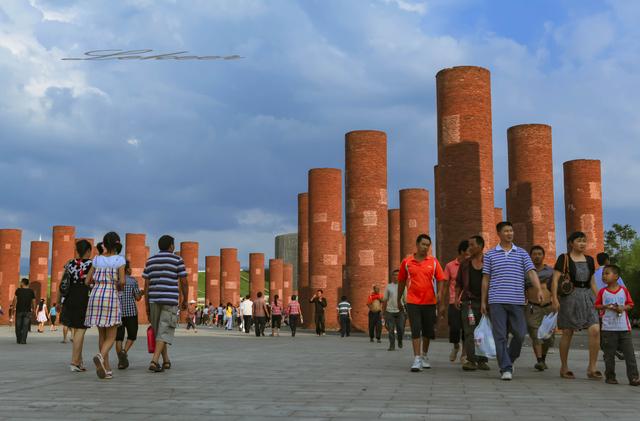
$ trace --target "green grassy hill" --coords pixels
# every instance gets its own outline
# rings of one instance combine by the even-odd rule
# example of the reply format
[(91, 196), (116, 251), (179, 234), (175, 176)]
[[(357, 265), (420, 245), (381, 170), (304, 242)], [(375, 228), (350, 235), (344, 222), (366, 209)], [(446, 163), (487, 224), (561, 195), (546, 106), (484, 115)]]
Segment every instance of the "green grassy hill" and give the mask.
[[(243, 296), (249, 293), (249, 271), (241, 271), (241, 275), (240, 294)], [(201, 271), (198, 275), (198, 298), (204, 301), (205, 295), (205, 272)]]

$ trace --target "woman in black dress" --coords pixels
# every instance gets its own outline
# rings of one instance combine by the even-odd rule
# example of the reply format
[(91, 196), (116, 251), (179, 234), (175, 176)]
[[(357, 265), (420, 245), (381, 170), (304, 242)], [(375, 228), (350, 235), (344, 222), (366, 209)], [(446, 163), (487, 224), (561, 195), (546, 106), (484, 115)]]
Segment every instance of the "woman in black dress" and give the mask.
[(71, 362), (69, 367), (72, 372), (81, 372), (86, 370), (83, 364), (82, 354), (84, 337), (86, 331), (85, 320), (90, 291), (85, 282), (92, 264), (90, 257), (92, 249), (91, 244), (85, 240), (81, 240), (76, 243), (76, 251), (79, 258), (70, 260), (64, 267), (69, 276), (70, 282), (67, 294), (64, 297), (61, 319), (62, 324), (72, 329), (73, 347)]

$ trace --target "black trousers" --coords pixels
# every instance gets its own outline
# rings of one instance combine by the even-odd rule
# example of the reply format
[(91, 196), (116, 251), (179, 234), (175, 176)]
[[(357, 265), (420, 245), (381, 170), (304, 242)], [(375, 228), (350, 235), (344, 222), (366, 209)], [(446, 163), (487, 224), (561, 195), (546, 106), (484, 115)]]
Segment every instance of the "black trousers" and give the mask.
[(247, 315), (243, 316), (244, 328), (245, 333), (249, 333), (250, 332), (252, 316), (245, 316)]
[(351, 328), (351, 324), (350, 317), (347, 315), (340, 315), (339, 317), (340, 327), (340, 331), (341, 337), (348, 336), (350, 336)]
[(15, 327), (16, 339), (17, 343), (26, 343), (27, 336), (29, 331), (32, 316), (32, 312), (17, 312), (15, 319)]
[(289, 317), (289, 325), (291, 330), (292, 336), (295, 336), (297, 328), (299, 323), (300, 317), (298, 314), (290, 314)]
[(262, 336), (264, 336), (264, 332), (266, 324), (266, 317), (256, 317), (254, 318), (255, 324), (255, 332), (257, 337)]
[(449, 342), (453, 344), (458, 344), (461, 342), (462, 334), (462, 322), (461, 311), (453, 304), (449, 304), (448, 311), (449, 338)]
[(405, 324), (405, 313), (401, 311), (395, 313), (385, 312), (385, 319), (386, 327), (389, 333), (390, 346), (395, 347), (396, 333), (397, 331), (397, 336), (398, 344), (401, 345), (403, 340)]
[(325, 333), (325, 317), (324, 313), (315, 313), (315, 318), (316, 334), (320, 335), (321, 334)]
[(602, 345), (604, 350), (605, 372), (606, 379), (613, 379), (616, 377), (615, 372), (615, 352), (620, 349), (624, 355), (627, 375), (629, 381), (639, 378), (638, 370), (632, 340), (631, 332), (627, 331), (601, 331), (602, 341)]
[(382, 325), (381, 312), (373, 312), (369, 311), (368, 315), (368, 319), (369, 335), (370, 339), (373, 339), (375, 333), (375, 338), (379, 340), (381, 339)]

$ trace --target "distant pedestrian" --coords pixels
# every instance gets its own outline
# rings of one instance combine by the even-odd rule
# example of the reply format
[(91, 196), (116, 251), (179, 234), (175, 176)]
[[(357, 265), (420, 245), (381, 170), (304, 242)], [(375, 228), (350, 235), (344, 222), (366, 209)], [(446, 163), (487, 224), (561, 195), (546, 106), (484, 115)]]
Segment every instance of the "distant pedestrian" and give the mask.
[[(172, 368), (167, 345), (171, 345), (173, 341), (178, 318), (178, 305), (185, 312), (187, 307), (188, 293), (187, 273), (185, 264), (182, 258), (174, 253), (175, 247), (175, 239), (168, 235), (163, 235), (158, 241), (159, 252), (147, 260), (143, 274), (145, 281), (145, 295), (147, 314), (148, 319), (155, 334), (156, 344), (154, 353), (148, 369), (153, 372), (160, 372)], [(161, 355), (163, 360), (162, 365), (158, 364)]]
[(57, 319), (57, 313), (58, 311), (56, 303), (54, 302), (49, 310), (50, 320), (50, 331), (57, 331), (57, 327), (56, 323)]
[(404, 294), (406, 289), (407, 311), (410, 322), (414, 360), (411, 366), (411, 372), (418, 372), (431, 367), (428, 357), (430, 341), (435, 338), (435, 326), (437, 319), (436, 307), (438, 302), (444, 303), (445, 288), (436, 288), (436, 282), (443, 282), (445, 278), (441, 265), (436, 258), (430, 255), (431, 239), (427, 234), (420, 234), (416, 240), (416, 253), (404, 259), (400, 265), (398, 277), (399, 284), (398, 289), (398, 308), (402, 308), (401, 298)]
[[(597, 368), (597, 360), (600, 347), (600, 331), (598, 315), (594, 305), (597, 294), (595, 276), (595, 263), (592, 257), (584, 254), (587, 246), (587, 238), (583, 232), (574, 232), (568, 238), (567, 253), (559, 256), (554, 267), (553, 281), (551, 290), (554, 311), (558, 312), (557, 327), (562, 330), (562, 336), (560, 342), (560, 358), (561, 362), (560, 377), (567, 379), (575, 379), (575, 375), (568, 367), (568, 356), (574, 331), (587, 330), (589, 347), (589, 361), (587, 371), (587, 378), (594, 380), (602, 380), (603, 376)], [(563, 285), (570, 288), (563, 295), (559, 296), (561, 277)]]
[(44, 324), (49, 320), (47, 306), (43, 297), (38, 304), (36, 314), (36, 319), (38, 323), (38, 330), (37, 328), (38, 333), (44, 333)]
[(462, 326), (461, 311), (456, 305), (456, 298), (455, 294), (456, 280), (457, 275), (461, 262), (465, 260), (468, 256), (467, 250), (469, 246), (468, 240), (463, 240), (458, 247), (458, 254), (455, 259), (446, 264), (444, 271), (444, 275), (447, 282), (449, 299), (448, 304), (447, 318), (449, 329), (449, 341), (452, 345), (452, 349), (449, 356), (451, 362), (455, 362), (460, 351), (460, 360), (463, 362), (465, 354), (463, 346), (461, 351), (460, 345), (462, 337)]
[(382, 307), (383, 295), (380, 293), (378, 285), (374, 285), (372, 291), (367, 300), (367, 306), (369, 310), (368, 315), (368, 325), (370, 342), (374, 342), (374, 335), (378, 343), (381, 343), (382, 321)]
[[(79, 258), (70, 260), (64, 267), (65, 274), (62, 276), (68, 278), (68, 284), (64, 290), (62, 281), (60, 284), (60, 294), (63, 300), (63, 305), (61, 313), (61, 323), (66, 327), (71, 330), (71, 340), (73, 344), (71, 360), (69, 367), (72, 372), (82, 372), (86, 371), (83, 361), (83, 349), (84, 339), (87, 327), (85, 323), (90, 291), (87, 281), (87, 276), (92, 266), (92, 261), (90, 258), (92, 250), (91, 244), (86, 240), (81, 240), (76, 243), (76, 253)], [(63, 341), (67, 338), (63, 335)]]
[[(489, 314), (496, 348), (496, 353), (502, 380), (509, 381), (513, 379), (513, 364), (520, 355), (527, 328), (524, 312), (525, 296), (525, 277), (530, 279), (537, 302), (543, 302), (540, 284), (535, 268), (528, 253), (522, 249), (513, 244), (514, 233), (512, 224), (508, 221), (504, 221), (497, 224), (496, 228), (500, 241), (498, 245), (485, 254), (483, 264), (482, 300), (481, 311), (484, 316)], [(511, 342), (508, 341), (508, 332), (512, 333)]]
[(525, 309), (525, 317), (527, 322), (528, 330), (536, 360), (534, 368), (539, 371), (543, 371), (548, 368), (546, 364), (546, 358), (548, 351), (554, 345), (554, 335), (552, 334), (550, 338), (542, 340), (538, 339), (537, 332), (544, 318), (553, 312), (551, 296), (553, 269), (544, 263), (545, 251), (543, 247), (536, 245), (530, 249), (530, 255), (540, 281), (543, 298), (542, 302), (537, 301), (536, 292), (529, 279), (525, 283), (527, 298), (527, 305)]
[(257, 292), (257, 299), (253, 303), (252, 315), (255, 328), (255, 332), (257, 337), (264, 336), (264, 332), (266, 324), (266, 321), (269, 316), (269, 311), (265, 300), (262, 292)]
[(244, 299), (240, 305), (240, 308), (243, 320), (244, 330), (245, 333), (250, 333), (252, 319), (253, 303), (250, 298), (250, 294), (247, 294)]
[(271, 336), (279, 336), (279, 331), (281, 327), (283, 310), (281, 301), (279, 295), (274, 295), (274, 299), (271, 304), (271, 323), (272, 331)]
[[(131, 276), (131, 271), (130, 262), (126, 261), (125, 269), (126, 277), (125, 285), (123, 290), (119, 292), (119, 296), (122, 314), (122, 322), (117, 329), (115, 347), (116, 345), (116, 353), (118, 357), (118, 369), (125, 369), (129, 367), (128, 353), (137, 338), (138, 326), (138, 314), (136, 302), (142, 298), (142, 291), (140, 291), (137, 280)], [(127, 341), (123, 345), (126, 329)]]
[(17, 344), (26, 344), (29, 328), (31, 321), (32, 315), (36, 310), (36, 297), (34, 291), (29, 286), (29, 279), (23, 278), (20, 283), (20, 287), (15, 290), (12, 306), (15, 310), (15, 331)]
[[(395, 269), (392, 273), (391, 282), (386, 286), (383, 298), (383, 309), (385, 320), (385, 326), (388, 331), (389, 343), (388, 351), (394, 351), (397, 337), (398, 348), (403, 348), (403, 342), (405, 323), (406, 318), (404, 308), (406, 301), (406, 289), (400, 300), (398, 298), (398, 278), (399, 270)], [(402, 305), (403, 307), (398, 307), (398, 300)]]
[(634, 304), (629, 291), (618, 283), (620, 268), (614, 265), (607, 265), (604, 270), (603, 280), (607, 286), (599, 291), (595, 304), (596, 308), (602, 312), (602, 330), (604, 353), (606, 384), (618, 384), (615, 372), (615, 355), (618, 349), (622, 349), (626, 366), (627, 377), (631, 386), (640, 386), (640, 378), (635, 356), (628, 312), (632, 309)]
[(230, 302), (228, 302), (225, 307), (224, 319), (225, 325), (225, 330), (233, 330), (233, 307)]
[(187, 311), (186, 324), (186, 330), (193, 329), (195, 334), (196, 332), (197, 334), (196, 319), (196, 315), (197, 311), (196, 306), (196, 302), (195, 300), (191, 300), (188, 307)]
[(89, 298), (85, 323), (86, 327), (97, 326), (99, 335), (99, 352), (93, 359), (96, 369), (97, 376), (101, 379), (111, 379), (113, 373), (110, 366), (109, 353), (115, 342), (118, 327), (122, 322), (122, 314), (118, 292), (124, 288), (126, 276), (125, 271), (126, 260), (116, 252), (121, 249), (120, 238), (116, 232), (108, 232), (103, 239), (104, 253), (95, 258), (87, 276), (87, 283), (93, 286)]
[(350, 303), (347, 299), (347, 296), (343, 295), (340, 302), (338, 303), (337, 308), (338, 317), (340, 328), (340, 337), (349, 337), (351, 332), (351, 313), (352, 307)]
[(217, 308), (217, 327), (222, 327), (224, 322), (224, 310), (225, 308), (221, 302), (220, 304)]
[(292, 337), (295, 337), (297, 328), (299, 324), (303, 323), (303, 319), (300, 305), (297, 295), (292, 295), (286, 311), (289, 319), (289, 324), (291, 331)]
[(317, 336), (321, 336), (325, 335), (325, 309), (327, 306), (327, 300), (323, 296), (323, 290), (318, 289), (308, 302), (314, 304), (314, 314), (316, 333)]

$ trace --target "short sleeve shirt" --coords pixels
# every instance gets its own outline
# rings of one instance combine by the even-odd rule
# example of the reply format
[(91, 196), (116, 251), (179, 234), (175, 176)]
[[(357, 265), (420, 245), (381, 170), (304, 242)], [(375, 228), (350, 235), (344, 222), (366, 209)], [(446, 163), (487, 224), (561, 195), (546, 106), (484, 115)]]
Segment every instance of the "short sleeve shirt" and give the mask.
[(347, 301), (342, 301), (338, 304), (337, 308), (339, 315), (343, 316), (347, 316), (352, 307), (351, 308), (351, 304)]
[(460, 263), (457, 258), (447, 263), (444, 270), (444, 274), (447, 281), (449, 281), (449, 304), (455, 304), (456, 284), (456, 279), (458, 271), (460, 267)]
[(490, 277), (489, 285), (488, 300), (489, 304), (504, 304), (525, 305), (525, 275), (531, 270), (536, 270), (528, 253), (523, 249), (514, 245), (509, 251), (505, 251), (499, 244), (496, 248), (490, 250), (485, 254), (483, 264), (483, 274)]
[(420, 305), (435, 304), (437, 303), (436, 292), (437, 292), (435, 282), (440, 282), (445, 281), (444, 273), (440, 264), (436, 258), (432, 256), (428, 256), (421, 261), (416, 260), (414, 255), (403, 260), (399, 269), (398, 281), (406, 281), (407, 289), (407, 303)]
[(187, 276), (186, 268), (182, 258), (171, 252), (166, 251), (162, 251), (148, 259), (142, 277), (149, 280), (148, 295), (149, 303), (153, 303), (174, 306), (179, 305), (179, 279)]
[(32, 311), (32, 302), (36, 297), (34, 291), (30, 288), (17, 288), (14, 294), (17, 298), (16, 303), (16, 307), (15, 311), (18, 313), (28, 312)]
[(133, 317), (137, 316), (136, 296), (137, 298), (140, 294), (140, 291), (137, 280), (130, 276), (126, 277), (125, 285), (123, 291), (119, 292), (121, 306), (122, 312), (122, 317)]
[[(616, 292), (612, 291), (607, 288), (600, 289), (596, 299), (595, 306), (604, 305), (617, 304), (618, 306), (631, 305), (633, 306), (633, 301), (627, 288), (621, 286)], [(602, 331), (630, 331), (631, 327), (627, 312), (625, 312), (618, 314), (616, 311), (607, 309), (601, 312), (602, 320)]]

